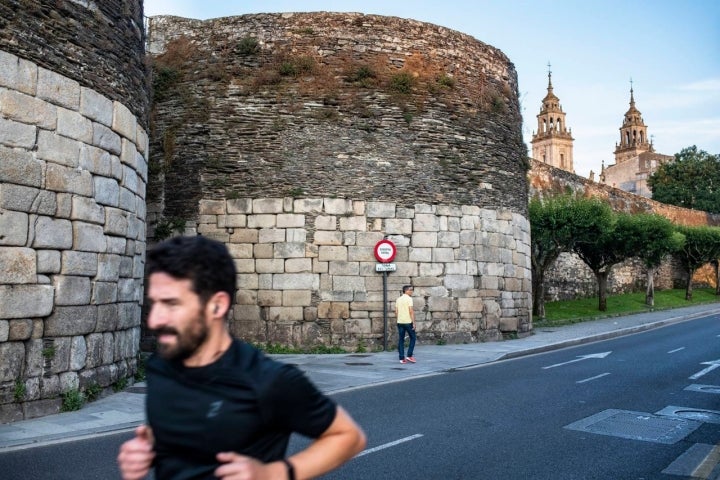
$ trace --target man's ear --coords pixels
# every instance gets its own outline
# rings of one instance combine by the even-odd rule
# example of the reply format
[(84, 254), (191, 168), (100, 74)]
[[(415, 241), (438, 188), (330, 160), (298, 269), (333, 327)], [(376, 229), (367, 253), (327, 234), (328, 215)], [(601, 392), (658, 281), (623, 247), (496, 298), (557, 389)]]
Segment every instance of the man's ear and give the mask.
[(223, 292), (216, 292), (209, 300), (207, 304), (206, 311), (208, 315), (212, 317), (223, 318), (225, 317), (229, 309), (231, 304), (230, 296), (227, 292), (221, 291)]

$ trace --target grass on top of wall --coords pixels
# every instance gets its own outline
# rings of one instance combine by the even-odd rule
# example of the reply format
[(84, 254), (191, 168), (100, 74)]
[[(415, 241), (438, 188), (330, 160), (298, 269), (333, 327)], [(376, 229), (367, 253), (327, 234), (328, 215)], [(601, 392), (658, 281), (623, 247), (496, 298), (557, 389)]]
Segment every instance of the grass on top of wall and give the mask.
[(685, 289), (655, 290), (655, 307), (648, 307), (645, 303), (645, 292), (614, 295), (607, 295), (607, 311), (603, 312), (598, 310), (598, 298), (594, 297), (572, 300), (549, 302), (545, 304), (546, 315), (545, 319), (533, 318), (533, 327), (554, 326), (565, 325), (615, 316), (691, 306), (693, 305), (720, 302), (720, 296), (715, 295), (715, 288), (698, 288), (693, 290), (693, 297), (691, 301), (685, 300)]

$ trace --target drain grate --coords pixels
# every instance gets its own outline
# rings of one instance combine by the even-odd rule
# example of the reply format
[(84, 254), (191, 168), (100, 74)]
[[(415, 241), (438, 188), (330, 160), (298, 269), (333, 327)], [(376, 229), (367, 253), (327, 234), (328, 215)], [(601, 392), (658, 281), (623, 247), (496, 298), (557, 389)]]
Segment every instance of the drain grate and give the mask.
[(673, 444), (684, 438), (700, 426), (703, 422), (682, 418), (656, 415), (640, 412), (610, 409), (565, 426), (566, 429), (642, 441), (666, 444)]

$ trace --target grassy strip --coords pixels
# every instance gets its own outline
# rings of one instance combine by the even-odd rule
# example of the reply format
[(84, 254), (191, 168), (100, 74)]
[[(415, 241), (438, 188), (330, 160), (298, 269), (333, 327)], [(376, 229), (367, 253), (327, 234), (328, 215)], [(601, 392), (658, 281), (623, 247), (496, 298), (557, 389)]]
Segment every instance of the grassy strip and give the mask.
[(720, 296), (715, 296), (715, 288), (701, 288), (693, 290), (693, 299), (689, 301), (685, 300), (685, 289), (678, 289), (655, 291), (655, 307), (648, 307), (645, 303), (645, 292), (633, 293), (607, 296), (607, 312), (598, 311), (598, 301), (597, 297), (563, 301), (549, 302), (545, 304), (546, 314), (545, 319), (533, 318), (533, 327), (559, 326), (621, 315), (684, 307), (700, 304), (720, 302)]

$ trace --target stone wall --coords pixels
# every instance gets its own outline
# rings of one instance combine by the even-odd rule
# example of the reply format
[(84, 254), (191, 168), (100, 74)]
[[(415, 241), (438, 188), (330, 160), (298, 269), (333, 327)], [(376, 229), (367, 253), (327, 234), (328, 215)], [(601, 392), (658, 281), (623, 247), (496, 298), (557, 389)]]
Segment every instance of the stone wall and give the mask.
[[(137, 79), (131, 65), (142, 67), (143, 45), (141, 32), (131, 29), (131, 43), (116, 22), (98, 22), (108, 17), (94, 2), (23, 2), (2, 2), (0, 54), (0, 423), (59, 412), (62, 392), (92, 388), (100, 391), (135, 373), (140, 335), (140, 311), (145, 245), (145, 200), (148, 142), (145, 126), (146, 93), (142, 76)], [(105, 2), (101, 8), (133, 6), (140, 15), (124, 18), (126, 26), (141, 19), (142, 8), (139, 2)]]
[(527, 150), (522, 140), (516, 72), (504, 53), (467, 35), (438, 26), (395, 17), (320, 12), (297, 14), (260, 14), (200, 21), (167, 16), (149, 19), (149, 51), (153, 53), (154, 106), (151, 121), (151, 169), (148, 203), (148, 235), (158, 237), (177, 226), (227, 242), (238, 259), (241, 284), (232, 328), (245, 338), (302, 344), (335, 343), (351, 348), (381, 340), (378, 316), (382, 314), (381, 275), (374, 272), (373, 245), (387, 234), (399, 245), (398, 272), (389, 274), (393, 301), (403, 283), (415, 284), (422, 341), (476, 341), (499, 338), (502, 332), (529, 332), (530, 291), (527, 210)]
[[(630, 213), (655, 213), (663, 216), (680, 225), (701, 225), (720, 226), (720, 215), (668, 205), (603, 184), (597, 183), (563, 170), (551, 167), (544, 163), (533, 160), (529, 178), (531, 196), (541, 196), (572, 192), (582, 195), (605, 199), (615, 210)], [(597, 296), (597, 283), (591, 270), (574, 254), (564, 253), (546, 273), (546, 297), (547, 301)], [(647, 284), (645, 268), (635, 260), (630, 260), (614, 266), (608, 280), (608, 293), (621, 293), (644, 290)], [(683, 285), (687, 276), (671, 257), (661, 267), (655, 277), (655, 288), (660, 289), (678, 288)], [(699, 285), (708, 285), (708, 278), (713, 278), (705, 268), (696, 273), (694, 280)]]
[(386, 237), (397, 246), (396, 271), (387, 274), (389, 336), (395, 335), (393, 303), (406, 283), (414, 285), (417, 328), (420, 342), (433, 343), (440, 341), (459, 343), (501, 339), (503, 332), (528, 332), (531, 327), (529, 315), (530, 302), (529, 225), (524, 216), (506, 209), (493, 210), (470, 206), (417, 204), (406, 208), (394, 202), (323, 198), (294, 199), (285, 198), (201, 200), (198, 233), (225, 241), (237, 265), (239, 285), (231, 323), (234, 333), (244, 339), (295, 344), (324, 344), (356, 349), (359, 345), (374, 346), (383, 345), (383, 273), (376, 273), (375, 244)]

